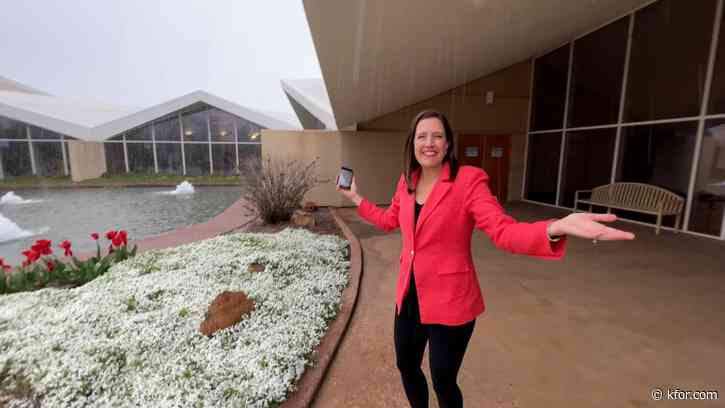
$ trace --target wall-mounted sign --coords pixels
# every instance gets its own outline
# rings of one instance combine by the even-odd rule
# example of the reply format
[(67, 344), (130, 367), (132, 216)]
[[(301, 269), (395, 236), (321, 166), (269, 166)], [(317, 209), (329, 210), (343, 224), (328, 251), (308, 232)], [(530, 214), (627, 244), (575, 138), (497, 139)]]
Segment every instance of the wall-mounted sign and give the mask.
[(493, 147), (491, 151), (491, 157), (494, 158), (498, 158), (503, 157), (503, 153), (504, 149), (503, 147)]
[(474, 146), (470, 147), (466, 147), (465, 150), (465, 157), (478, 157), (479, 155), (479, 149), (477, 146)]

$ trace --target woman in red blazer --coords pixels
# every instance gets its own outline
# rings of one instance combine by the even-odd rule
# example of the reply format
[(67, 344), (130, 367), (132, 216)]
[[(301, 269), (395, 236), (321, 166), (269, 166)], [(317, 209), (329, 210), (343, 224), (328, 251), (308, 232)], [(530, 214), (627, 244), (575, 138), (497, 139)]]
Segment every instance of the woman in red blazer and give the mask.
[(417, 115), (411, 125), (405, 151), (405, 172), (399, 179), (390, 207), (381, 209), (358, 194), (354, 178), (350, 190), (337, 189), (357, 205), (359, 216), (387, 232), (400, 228), (403, 241), (397, 287), (394, 337), (397, 363), (407, 397), (412, 407), (428, 407), (428, 388), (421, 366), (424, 349), (428, 342), (431, 374), (440, 407), (462, 407), (463, 399), (456, 378), (477, 317), (485, 308), (470, 249), (473, 227), (485, 231), (498, 248), (514, 253), (554, 260), (561, 259), (565, 252), (567, 234), (595, 240), (634, 239), (633, 234), (604, 226), (596, 221), (609, 222), (617, 220), (614, 214), (575, 213), (558, 220), (548, 220), (531, 223), (521, 223), (506, 215), (487, 185), (488, 176), (482, 169), (470, 166), (459, 166), (456, 157), (452, 130), (446, 117), (438, 111), (424, 111)]

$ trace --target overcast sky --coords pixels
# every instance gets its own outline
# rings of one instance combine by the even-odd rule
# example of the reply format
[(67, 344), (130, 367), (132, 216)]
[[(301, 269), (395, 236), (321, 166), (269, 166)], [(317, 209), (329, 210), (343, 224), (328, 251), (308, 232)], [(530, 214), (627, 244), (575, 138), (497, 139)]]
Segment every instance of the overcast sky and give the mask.
[(128, 106), (147, 107), (196, 90), (204, 90), (253, 109), (292, 113), (291, 108), (279, 84), (279, 79), (292, 78), (322, 77), (301, 0), (270, 0), (260, 1), (238, 0), (41, 0), (3, 2), (0, 29), (0, 75), (56, 95), (87, 98)]

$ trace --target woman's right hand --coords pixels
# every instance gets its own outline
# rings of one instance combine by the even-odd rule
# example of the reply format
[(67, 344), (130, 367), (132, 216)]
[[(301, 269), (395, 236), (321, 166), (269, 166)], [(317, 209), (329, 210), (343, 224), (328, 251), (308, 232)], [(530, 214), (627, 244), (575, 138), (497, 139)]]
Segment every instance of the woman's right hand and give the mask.
[(343, 195), (350, 200), (354, 202), (357, 207), (360, 203), (363, 198), (358, 195), (356, 186), (355, 177), (353, 176), (350, 189), (343, 189), (338, 185), (339, 179), (339, 175), (336, 181), (336, 191), (340, 192)]

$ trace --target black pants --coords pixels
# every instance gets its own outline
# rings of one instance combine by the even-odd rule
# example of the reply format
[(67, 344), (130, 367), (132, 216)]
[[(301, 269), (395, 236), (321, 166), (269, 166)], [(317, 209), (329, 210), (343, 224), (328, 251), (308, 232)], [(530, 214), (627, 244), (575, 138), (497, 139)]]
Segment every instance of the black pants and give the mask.
[[(400, 372), (406, 395), (412, 408), (427, 408), (429, 399), (426, 379), (421, 368), (426, 343), (429, 343), (429, 360), (433, 387), (435, 391), (441, 408), (456, 408), (463, 407), (463, 400), (461, 391), (457, 384), (457, 376), (469, 341), (475, 325), (475, 319), (465, 324), (458, 326), (448, 326), (436, 324), (422, 324), (420, 320), (416, 296), (406, 296), (400, 315), (396, 314), (395, 318), (394, 335), (397, 366)], [(409, 302), (409, 298), (415, 299)]]

